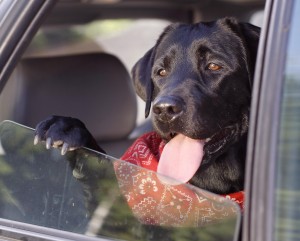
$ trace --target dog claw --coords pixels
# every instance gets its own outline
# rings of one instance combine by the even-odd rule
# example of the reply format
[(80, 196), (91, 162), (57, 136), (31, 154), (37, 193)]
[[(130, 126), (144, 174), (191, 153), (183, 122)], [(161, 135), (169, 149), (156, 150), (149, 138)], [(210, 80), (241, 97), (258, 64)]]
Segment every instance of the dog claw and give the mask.
[(57, 148), (63, 144), (63, 141), (59, 140), (58, 141), (54, 141), (52, 144), (53, 147)]
[(46, 149), (50, 149), (52, 144), (52, 141), (50, 137), (49, 136), (46, 140)]
[(64, 143), (61, 150), (61, 155), (65, 155), (66, 153), (69, 149), (69, 145), (66, 143)]
[(40, 139), (38, 135), (35, 135), (34, 140), (34, 145), (37, 145), (39, 143)]

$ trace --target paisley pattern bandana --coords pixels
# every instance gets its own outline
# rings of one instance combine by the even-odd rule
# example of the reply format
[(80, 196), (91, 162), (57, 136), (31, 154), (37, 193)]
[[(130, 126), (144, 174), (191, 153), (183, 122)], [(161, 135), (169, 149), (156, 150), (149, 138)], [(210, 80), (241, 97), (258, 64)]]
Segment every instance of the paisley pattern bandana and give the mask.
[[(223, 219), (236, 216), (239, 208), (227, 202), (229, 199), (237, 203), (242, 211), (244, 207), (244, 193), (243, 191), (225, 195), (214, 195), (204, 190), (195, 190), (192, 185), (179, 184), (161, 181), (164, 179), (156, 173), (159, 158), (165, 145), (165, 143), (156, 132), (151, 132), (145, 134), (136, 140), (121, 158), (127, 162), (116, 161), (114, 165), (120, 189), (127, 201), (134, 214), (141, 222), (146, 224), (176, 226), (190, 226), (199, 227), (210, 223), (217, 222)], [(150, 173), (148, 170), (155, 171)], [(135, 165), (128, 165), (130, 163)]]

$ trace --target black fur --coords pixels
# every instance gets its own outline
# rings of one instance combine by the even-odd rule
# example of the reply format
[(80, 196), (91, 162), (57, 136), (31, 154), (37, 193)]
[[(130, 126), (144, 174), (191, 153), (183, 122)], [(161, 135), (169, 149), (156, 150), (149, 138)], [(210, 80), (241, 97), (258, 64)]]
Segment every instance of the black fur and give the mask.
[[(153, 102), (153, 123), (156, 130), (164, 139), (168, 140), (178, 132), (195, 139), (202, 139), (211, 138), (205, 146), (205, 155), (201, 166), (196, 174), (190, 182), (196, 186), (218, 193), (223, 194), (243, 190), (246, 145), (253, 76), (260, 29), (248, 23), (239, 23), (233, 18), (224, 18), (215, 22), (191, 24), (175, 24), (167, 27), (155, 45), (134, 67), (132, 71), (133, 79), (138, 95), (147, 102), (150, 98)], [(221, 69), (214, 71), (208, 68), (209, 63), (220, 65)], [(167, 71), (165, 76), (160, 76), (159, 72), (163, 69)]]
[[(155, 46), (146, 53), (144, 57), (139, 60), (132, 70), (132, 75), (137, 94), (146, 102), (145, 116), (149, 115), (152, 103), (152, 119), (155, 130), (167, 141), (179, 133), (195, 139), (207, 139), (204, 149), (205, 153), (203, 162), (195, 175), (190, 182), (196, 186), (220, 194), (243, 190), (246, 146), (253, 77), (260, 29), (248, 23), (240, 23), (231, 17), (212, 22), (191, 24), (172, 24), (162, 33)], [(79, 137), (75, 132), (76, 147), (85, 146), (100, 150), (86, 128), (69, 118), (61, 117), (53, 117), (37, 125), (36, 133), (40, 140), (45, 140), (49, 137), (54, 138), (52, 142), (59, 140), (67, 141), (74, 128), (84, 128)], [(211, 62), (221, 67), (215, 71), (208, 67)], [(68, 133), (61, 131), (62, 126), (68, 129)]]

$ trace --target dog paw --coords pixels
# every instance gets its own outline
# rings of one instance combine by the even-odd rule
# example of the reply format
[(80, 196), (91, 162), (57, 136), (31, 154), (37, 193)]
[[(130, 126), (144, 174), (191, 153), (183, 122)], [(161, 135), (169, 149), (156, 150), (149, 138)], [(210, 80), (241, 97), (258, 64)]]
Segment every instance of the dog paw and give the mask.
[(52, 147), (57, 148), (61, 148), (61, 154), (64, 155), (69, 151), (77, 149), (81, 147), (87, 147), (99, 151), (104, 152), (96, 143), (93, 137), (82, 122), (76, 118), (68, 117), (56, 116), (52, 116), (37, 124), (35, 132), (34, 145), (38, 144), (40, 142), (45, 142), (46, 148), (49, 149)]

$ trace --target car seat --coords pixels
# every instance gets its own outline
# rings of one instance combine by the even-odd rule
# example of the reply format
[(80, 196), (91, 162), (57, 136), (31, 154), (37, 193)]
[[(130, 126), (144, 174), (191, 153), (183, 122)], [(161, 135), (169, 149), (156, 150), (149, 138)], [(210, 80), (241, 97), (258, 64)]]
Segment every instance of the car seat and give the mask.
[(9, 119), (34, 128), (38, 122), (51, 115), (55, 115), (70, 116), (78, 118), (83, 121), (96, 139), (103, 148), (109, 154), (116, 157), (120, 157), (126, 149), (133, 142), (127, 138), (135, 127), (137, 112), (137, 106), (136, 97), (130, 77), (123, 64), (115, 56), (105, 53), (90, 53), (65, 56), (41, 57), (32, 57), (21, 60), (4, 90), (5, 95), (1, 100), (0, 106), (1, 120), (5, 119)]

